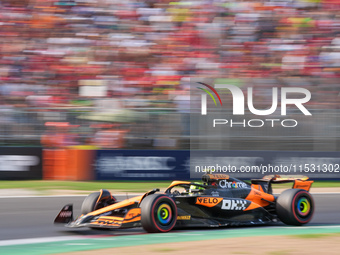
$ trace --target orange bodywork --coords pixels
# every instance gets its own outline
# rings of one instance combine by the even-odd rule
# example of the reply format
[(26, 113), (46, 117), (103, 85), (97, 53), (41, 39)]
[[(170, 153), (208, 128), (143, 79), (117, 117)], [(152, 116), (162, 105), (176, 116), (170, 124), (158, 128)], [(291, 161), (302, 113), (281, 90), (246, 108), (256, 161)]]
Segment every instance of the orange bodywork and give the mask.
[(252, 188), (262, 192), (264, 192), (264, 191), (261, 185), (257, 184), (252, 184), (251, 186)]
[(210, 180), (219, 180), (223, 179), (225, 180), (229, 179), (229, 175), (223, 174), (206, 174), (206, 176), (208, 176)]
[(99, 194), (98, 198), (96, 202), (96, 206), (98, 204), (103, 192), (103, 189), (100, 190), (100, 196)]
[(90, 215), (94, 216), (100, 214), (117, 209), (125, 207), (133, 204), (137, 202), (137, 203), (140, 202), (140, 201), (143, 196), (139, 196), (135, 197), (128, 199), (125, 200), (114, 204), (97, 210), (89, 213), (87, 214)]
[(141, 220), (141, 209), (139, 208), (134, 208), (130, 210), (126, 215), (123, 222), (124, 223), (136, 222)]
[(298, 180), (299, 179), (295, 180), (293, 187), (295, 189), (303, 189), (307, 191), (309, 191), (311, 186), (314, 181)]
[(167, 189), (168, 189), (177, 185), (184, 184), (191, 184), (191, 182), (185, 181), (173, 181), (169, 186)]
[(242, 210), (245, 211), (246, 211), (255, 209), (261, 207), (259, 204), (252, 202), (251, 203), (246, 209)]
[(129, 210), (125, 216), (126, 217), (108, 216), (103, 216), (99, 217), (96, 221), (89, 223), (92, 225), (103, 225), (120, 227), (121, 225), (125, 223), (138, 222), (141, 220), (141, 209), (139, 208), (134, 208), (130, 210)]
[[(260, 191), (258, 185), (252, 185), (251, 188), (251, 190), (247, 197), (245, 199), (253, 202), (262, 207), (269, 205), (270, 203), (275, 201), (275, 197), (273, 195), (263, 192), (262, 188), (260, 187), (261, 190)], [(249, 208), (251, 205), (247, 208), (247, 210), (251, 210)], [(256, 208), (255, 206), (254, 208)]]
[(223, 198), (217, 197), (197, 197), (196, 200), (196, 204), (201, 205), (208, 207), (213, 207), (215, 206), (223, 200)]

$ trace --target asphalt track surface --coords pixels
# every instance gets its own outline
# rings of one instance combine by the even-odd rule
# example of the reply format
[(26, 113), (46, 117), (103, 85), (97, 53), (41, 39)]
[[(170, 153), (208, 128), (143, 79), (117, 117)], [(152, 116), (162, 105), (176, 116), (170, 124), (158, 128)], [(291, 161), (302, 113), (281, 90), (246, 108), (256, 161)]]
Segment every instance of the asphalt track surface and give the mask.
[[(72, 203), (74, 206), (74, 216), (80, 215), (80, 208), (85, 196), (64, 196), (62, 197), (10, 197), (0, 198), (0, 240), (20, 239), (45, 237), (92, 237), (97, 235), (114, 236), (123, 236), (147, 233), (141, 228), (132, 229), (102, 230), (91, 230), (86, 228), (72, 229), (66, 228), (62, 226), (57, 226), (53, 224), (54, 218), (65, 204)], [(340, 220), (339, 212), (340, 210), (340, 193), (338, 194), (313, 194), (316, 207), (314, 217), (308, 226), (340, 225)], [(193, 230), (181, 230), (175, 232), (185, 233)], [(125, 199), (125, 196), (116, 196), (120, 200)], [(274, 225), (277, 226), (283, 226), (282, 222)], [(264, 228), (271, 228), (274, 226), (267, 226)], [(206, 229), (206, 231), (211, 231), (211, 229)]]

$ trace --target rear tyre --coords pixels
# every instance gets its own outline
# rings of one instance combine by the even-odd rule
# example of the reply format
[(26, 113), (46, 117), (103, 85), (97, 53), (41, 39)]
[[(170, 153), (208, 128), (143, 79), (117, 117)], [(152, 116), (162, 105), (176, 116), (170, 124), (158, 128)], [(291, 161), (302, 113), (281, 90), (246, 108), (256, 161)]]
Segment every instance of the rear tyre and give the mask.
[(308, 223), (312, 219), (314, 212), (314, 202), (312, 197), (310, 193), (305, 190), (301, 189), (290, 189), (284, 191), (278, 198), (276, 204), (276, 211), (279, 218), (282, 222), (288, 225), (295, 225), (299, 226)]
[(154, 194), (148, 196), (143, 199), (140, 206), (141, 210), (141, 223), (143, 227), (146, 231), (151, 233), (162, 232), (167, 232), (173, 229), (176, 223), (177, 219), (177, 207), (173, 200), (167, 196), (158, 194)]

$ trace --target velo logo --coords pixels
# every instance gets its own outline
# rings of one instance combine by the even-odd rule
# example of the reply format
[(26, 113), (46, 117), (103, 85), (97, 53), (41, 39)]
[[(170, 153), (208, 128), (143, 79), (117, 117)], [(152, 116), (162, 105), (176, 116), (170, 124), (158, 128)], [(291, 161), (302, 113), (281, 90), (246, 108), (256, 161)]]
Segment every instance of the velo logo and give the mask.
[[(304, 115), (312, 115), (306, 108), (303, 104), (308, 102), (311, 98), (311, 94), (310, 91), (304, 88), (292, 87), (285, 87), (281, 89), (281, 115), (287, 115), (287, 105), (291, 104), (296, 106)], [(221, 99), (219, 95), (215, 89), (227, 89), (231, 92), (233, 99), (233, 115), (244, 115), (245, 113), (244, 107), (245, 103), (245, 97), (242, 91), (239, 87), (233, 85), (219, 84), (215, 84), (213, 87), (204, 83), (198, 82), (200, 84), (205, 86), (214, 92), (220, 102), (221, 106), (223, 105)], [(247, 103), (249, 111), (254, 114), (260, 116), (269, 115), (275, 112), (277, 108), (278, 102), (278, 88), (272, 88), (272, 104), (269, 109), (261, 110), (255, 109), (253, 101), (253, 88), (248, 86), (247, 93)], [(208, 94), (201, 93), (201, 115), (207, 115), (207, 94), (213, 99), (216, 107), (217, 105), (216, 101), (213, 96), (208, 90), (198, 87), (197, 87)], [(288, 93), (299, 93), (305, 96), (302, 98), (288, 98)]]

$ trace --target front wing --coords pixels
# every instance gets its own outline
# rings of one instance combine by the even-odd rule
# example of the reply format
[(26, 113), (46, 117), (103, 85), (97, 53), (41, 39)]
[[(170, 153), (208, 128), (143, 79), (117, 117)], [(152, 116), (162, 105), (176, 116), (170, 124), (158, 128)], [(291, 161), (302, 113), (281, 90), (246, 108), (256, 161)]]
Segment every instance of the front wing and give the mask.
[(56, 218), (54, 223), (64, 223), (66, 227), (75, 228), (85, 227), (98, 228), (126, 228), (137, 227), (141, 226), (140, 222), (141, 218), (140, 208), (133, 208), (127, 211), (124, 217), (110, 216), (102, 215), (96, 216), (88, 215), (82, 215), (74, 221), (70, 216), (73, 216), (72, 205), (67, 205), (63, 207), (63, 208)]

